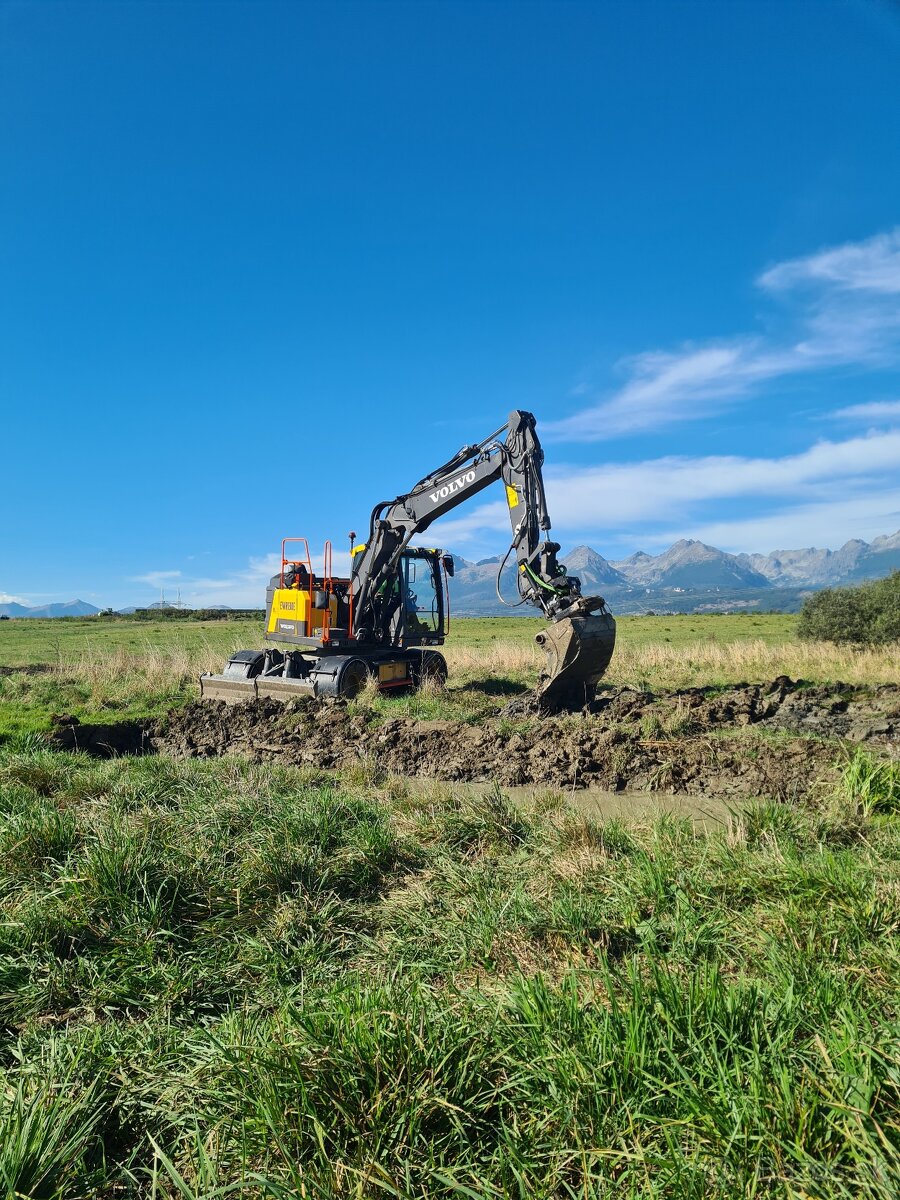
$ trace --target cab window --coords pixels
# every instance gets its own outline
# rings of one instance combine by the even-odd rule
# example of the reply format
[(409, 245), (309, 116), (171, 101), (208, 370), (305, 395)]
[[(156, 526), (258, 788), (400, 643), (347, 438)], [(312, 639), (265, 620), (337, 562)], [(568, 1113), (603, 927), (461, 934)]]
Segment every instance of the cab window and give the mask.
[(431, 561), (424, 558), (404, 557), (401, 577), (403, 584), (403, 598), (406, 622), (406, 631), (409, 636), (438, 634), (440, 630), (440, 600), (435, 585), (435, 579)]

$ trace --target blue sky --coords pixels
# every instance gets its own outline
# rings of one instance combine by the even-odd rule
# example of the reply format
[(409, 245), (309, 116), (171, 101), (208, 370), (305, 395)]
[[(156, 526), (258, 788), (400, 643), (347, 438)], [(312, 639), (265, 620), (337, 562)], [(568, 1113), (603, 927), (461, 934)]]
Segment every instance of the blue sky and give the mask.
[[(0, 4), (0, 424), (3, 443), (0, 596), (35, 603), (78, 596), (102, 604), (147, 603), (164, 588), (190, 602), (258, 603), (282, 535), (305, 534), (316, 545), (365, 528), (373, 502), (397, 494), (464, 443), (484, 437), (516, 406), (536, 412), (545, 443), (551, 517), (563, 546), (587, 542), (612, 559), (691, 535), (735, 551), (838, 544), (900, 528), (900, 8), (882, 3), (363, 3), (5, 3)], [(509, 539), (503, 497), (487, 494), (428, 534), (468, 558), (503, 552)]]

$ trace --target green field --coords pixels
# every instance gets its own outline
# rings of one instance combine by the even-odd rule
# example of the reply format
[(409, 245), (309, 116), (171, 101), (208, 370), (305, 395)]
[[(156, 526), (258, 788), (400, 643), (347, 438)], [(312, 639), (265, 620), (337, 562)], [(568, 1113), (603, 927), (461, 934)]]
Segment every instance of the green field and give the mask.
[(237, 639), (245, 638), (250, 646), (261, 639), (260, 623), (245, 620), (183, 621), (151, 621), (92, 617), (88, 618), (24, 619), (0, 622), (0, 665), (47, 663), (57, 666), (74, 665), (97, 656), (121, 651), (136, 655), (153, 650), (177, 648), (192, 653), (210, 646), (228, 648)]
[[(54, 715), (73, 714), (81, 720), (107, 722), (160, 715), (198, 695), (197, 677), (202, 670), (219, 670), (233, 649), (261, 645), (260, 626), (254, 620), (152, 621), (98, 618), (0, 621), (0, 738), (49, 729)], [(451, 669), (450, 690), (437, 706), (433, 697), (425, 708), (407, 699), (382, 699), (378, 703), (385, 712), (412, 709), (426, 715), (472, 718), (495, 711), (501, 701), (472, 688), (484, 675), (530, 686), (535, 682), (541, 658), (533, 637), (545, 622), (530, 618), (473, 618), (454, 620), (446, 649)], [(640, 656), (658, 651), (666, 654), (696, 647), (775, 646), (792, 636), (796, 617), (778, 615), (623, 618), (618, 624), (617, 662), (623, 670), (610, 678), (619, 683), (629, 678), (644, 686), (651, 674), (663, 678), (659, 665), (641, 666)], [(50, 668), (34, 674), (3, 674), (3, 668), (30, 666)], [(707, 678), (716, 678), (710, 667), (703, 667)]]
[[(63, 1200), (265, 1198), (536, 1200), (771, 1197), (894, 1200), (900, 1190), (900, 770), (892, 759), (834, 745), (835, 777), (793, 804), (746, 796), (724, 821), (698, 824), (666, 814), (603, 819), (551, 790), (515, 802), (491, 785), (464, 788), (385, 778), (368, 759), (341, 773), (228, 759), (175, 761), (159, 756), (102, 761), (49, 749), (41, 734), (55, 711), (119, 721), (162, 712), (196, 694), (195, 671), (256, 640), (253, 623), (90, 621), (0, 622), (0, 665), (50, 664), (46, 671), (0, 673), (0, 1024), (0, 1196)], [(888, 683), (897, 668), (895, 647), (871, 654), (796, 643), (792, 616), (623, 619), (613, 681), (647, 688), (781, 673)], [(488, 684), (533, 682), (535, 621), (481, 619), (455, 622), (448, 693), (368, 701), (382, 714), (482, 721), (488, 730), (500, 703)], [(648, 738), (679, 738), (654, 726)]]
[(421, 801), (401, 786), (234, 762), (92, 761), (35, 747), (0, 751), (0, 874), (5, 916), (0, 935), (0, 982), (6, 1091), (0, 1102), (0, 1177), (8, 1196), (200, 1196), (335, 1197), (895, 1197), (900, 1179), (900, 942), (900, 778), (859, 759), (840, 790), (810, 810), (759, 802), (721, 832), (705, 833), (669, 817), (647, 824), (590, 821), (550, 795), (521, 810), (495, 793)]
[[(79, 618), (13, 620), (0, 622), (0, 665), (19, 665), (35, 663), (77, 664), (86, 657), (120, 651), (138, 655), (148, 649), (177, 649), (192, 653), (221, 648), (223, 653), (239, 642), (251, 646), (261, 643), (261, 624), (252, 620), (174, 621), (150, 621), (95, 617)], [(685, 645), (704, 638), (726, 642), (755, 639), (775, 644), (792, 636), (798, 618), (790, 614), (742, 614), (660, 617), (622, 617), (617, 621), (619, 641), (629, 646), (657, 642)], [(526, 645), (546, 622), (539, 618), (521, 617), (452, 618), (449, 643), (478, 649), (497, 641)]]

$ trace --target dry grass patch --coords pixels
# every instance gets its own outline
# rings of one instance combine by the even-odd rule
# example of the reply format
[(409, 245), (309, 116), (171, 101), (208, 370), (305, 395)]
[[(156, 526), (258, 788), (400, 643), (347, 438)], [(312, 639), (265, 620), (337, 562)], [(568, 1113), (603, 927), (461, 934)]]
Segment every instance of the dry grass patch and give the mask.
[[(900, 683), (900, 647), (896, 644), (862, 650), (845, 645), (789, 641), (773, 644), (760, 639), (721, 642), (702, 640), (679, 646), (663, 642), (636, 643), (620, 637), (604, 682), (619, 686), (674, 688), (744, 682), (763, 682), (781, 674), (820, 682), (838, 680), (853, 684)], [(537, 646), (510, 640), (479, 649), (450, 644), (446, 649), (451, 684), (482, 678), (508, 677), (534, 683), (543, 665), (544, 656)]]
[(651, 687), (682, 687), (721, 683), (760, 682), (782, 675), (819, 681), (841, 680), (850, 684), (900, 683), (900, 647), (893, 645), (862, 650), (832, 643), (787, 642), (771, 645), (760, 639), (724, 643), (701, 641), (685, 646), (671, 646), (664, 643), (650, 643), (638, 646), (619, 643), (606, 682), (622, 685), (642, 684)]

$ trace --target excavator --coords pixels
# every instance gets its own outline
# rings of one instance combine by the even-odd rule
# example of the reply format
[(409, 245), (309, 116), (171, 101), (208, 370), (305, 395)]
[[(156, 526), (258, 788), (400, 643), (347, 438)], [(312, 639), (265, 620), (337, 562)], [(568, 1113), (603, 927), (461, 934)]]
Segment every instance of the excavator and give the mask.
[(356, 545), (356, 533), (350, 533), (351, 567), (349, 578), (333, 576), (331, 543), (326, 541), (321, 572), (315, 574), (306, 538), (286, 538), (282, 543), (280, 571), (269, 581), (263, 650), (237, 650), (219, 673), (200, 676), (201, 698), (235, 703), (265, 696), (285, 700), (301, 695), (352, 698), (373, 678), (379, 690), (416, 689), (429, 680), (441, 685), (447, 678), (447, 663), (440, 652), (450, 624), (448, 577), (453, 576), (453, 557), (439, 549), (411, 546), (432, 523), (499, 480), (505, 488), (513, 541), (497, 572), (497, 596), (505, 563), (515, 553), (518, 602), (538, 607), (550, 623), (535, 639), (548, 656), (535, 693), (539, 708), (556, 711), (579, 708), (590, 702), (614, 652), (616, 624), (602, 596), (582, 596), (581, 583), (556, 559), (561, 546), (543, 536), (551, 530), (542, 475), (544, 456), (532, 413), (515, 410), (502, 427), (477, 444), (468, 445), (402, 495), (373, 507), (366, 541)]

